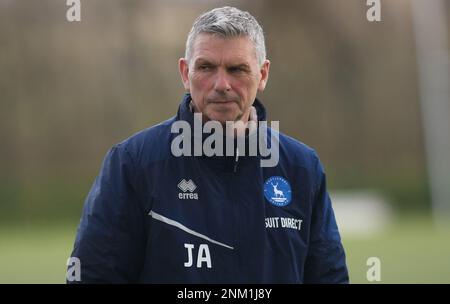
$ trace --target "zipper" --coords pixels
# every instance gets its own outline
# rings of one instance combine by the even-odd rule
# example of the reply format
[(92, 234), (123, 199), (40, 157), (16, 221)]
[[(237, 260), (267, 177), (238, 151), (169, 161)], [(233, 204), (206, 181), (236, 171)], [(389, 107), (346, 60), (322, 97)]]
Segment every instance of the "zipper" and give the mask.
[(235, 173), (237, 172), (237, 168), (239, 156), (239, 151), (237, 147), (236, 146), (235, 155), (236, 153), (236, 157), (235, 159), (233, 172)]
[(235, 281), (240, 282), (241, 275), (241, 271), (240, 242), (241, 235), (240, 230), (239, 210), (240, 206), (238, 203), (237, 198), (232, 196), (234, 185), (235, 179), (233, 174), (236, 174), (239, 160), (239, 150), (237, 146), (235, 148), (235, 156), (233, 168), (233, 173), (228, 173), (228, 180), (227, 184), (229, 189), (228, 194), (232, 209), (233, 225), (234, 251), (234, 265), (232, 273), (233, 273)]

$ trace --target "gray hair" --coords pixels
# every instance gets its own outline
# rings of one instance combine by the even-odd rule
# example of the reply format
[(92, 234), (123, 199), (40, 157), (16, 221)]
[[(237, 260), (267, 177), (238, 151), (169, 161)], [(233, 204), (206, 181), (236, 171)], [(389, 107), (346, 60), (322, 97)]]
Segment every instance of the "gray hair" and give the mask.
[(233, 7), (225, 6), (226, 7), (216, 8), (203, 14), (196, 19), (188, 36), (186, 44), (185, 57), (188, 62), (190, 61), (192, 54), (193, 46), (198, 35), (202, 33), (206, 33), (220, 36), (224, 38), (237, 37), (247, 37), (253, 42), (255, 49), (255, 54), (259, 65), (261, 66), (264, 62), (266, 58), (266, 53), (264, 36), (262, 28), (254, 17), (249, 13)]

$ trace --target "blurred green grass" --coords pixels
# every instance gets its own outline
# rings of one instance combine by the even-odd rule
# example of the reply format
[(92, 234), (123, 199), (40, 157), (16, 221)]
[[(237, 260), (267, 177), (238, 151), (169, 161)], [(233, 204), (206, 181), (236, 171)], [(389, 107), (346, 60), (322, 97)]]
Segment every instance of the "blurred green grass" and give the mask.
[(2, 225), (0, 229), (0, 283), (65, 283), (65, 264), (71, 252), (76, 232), (77, 223), (41, 223), (37, 224), (14, 224)]
[[(369, 257), (375, 256), (381, 260), (381, 283), (450, 283), (450, 231), (438, 231), (434, 229), (430, 220), (424, 217), (416, 217), (399, 220), (382, 234), (368, 238), (353, 238), (343, 235), (343, 241), (346, 251), (351, 283), (369, 283), (366, 279), (366, 262)], [(0, 228), (0, 283), (65, 283), (65, 265), (72, 248), (76, 232), (77, 223), (27, 224), (3, 224)]]
[(398, 220), (381, 234), (370, 238), (352, 238), (343, 236), (343, 243), (346, 251), (351, 283), (369, 283), (366, 278), (366, 274), (369, 267), (365, 264), (369, 257), (378, 257), (381, 262), (381, 283), (450, 283), (450, 226), (437, 229), (429, 218), (421, 216), (414, 216)]

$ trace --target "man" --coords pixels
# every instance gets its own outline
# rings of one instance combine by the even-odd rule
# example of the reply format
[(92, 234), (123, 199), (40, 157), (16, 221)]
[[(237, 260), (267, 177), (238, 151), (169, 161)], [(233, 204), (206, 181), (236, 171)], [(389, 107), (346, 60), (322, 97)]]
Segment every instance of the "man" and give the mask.
[[(205, 13), (196, 20), (188, 36), (185, 57), (179, 60), (179, 69), (186, 92), (176, 117), (143, 131), (116, 145), (108, 152), (100, 172), (86, 200), (72, 256), (81, 262), (81, 282), (205, 283), (347, 283), (348, 277), (344, 252), (326, 188), (324, 171), (315, 152), (303, 144), (259, 123), (266, 119), (265, 109), (255, 95), (264, 89), (268, 79), (270, 62), (266, 59), (263, 31), (251, 14), (231, 7), (222, 7)], [(210, 121), (224, 127), (230, 122), (237, 122), (231, 130), (217, 131), (218, 139), (210, 148), (218, 149), (215, 154), (174, 155), (179, 145), (189, 153), (205, 146), (208, 139), (204, 134), (195, 133), (196, 125), (206, 126)], [(275, 136), (277, 140), (267, 143), (277, 156), (275, 164), (262, 166), (268, 155), (263, 155), (261, 147), (253, 155), (249, 153), (251, 140), (255, 133), (258, 141), (264, 143)], [(185, 126), (194, 128), (194, 134), (176, 134)], [(258, 132), (250, 128), (251, 123), (258, 124)], [(244, 149), (237, 143), (239, 139), (244, 142)]]

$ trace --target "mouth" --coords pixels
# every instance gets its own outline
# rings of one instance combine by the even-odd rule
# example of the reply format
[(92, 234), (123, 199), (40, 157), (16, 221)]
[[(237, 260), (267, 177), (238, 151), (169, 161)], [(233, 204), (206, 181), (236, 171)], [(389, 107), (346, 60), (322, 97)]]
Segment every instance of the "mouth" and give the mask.
[(210, 101), (210, 103), (215, 104), (224, 104), (235, 103), (235, 101), (225, 100), (223, 101)]

